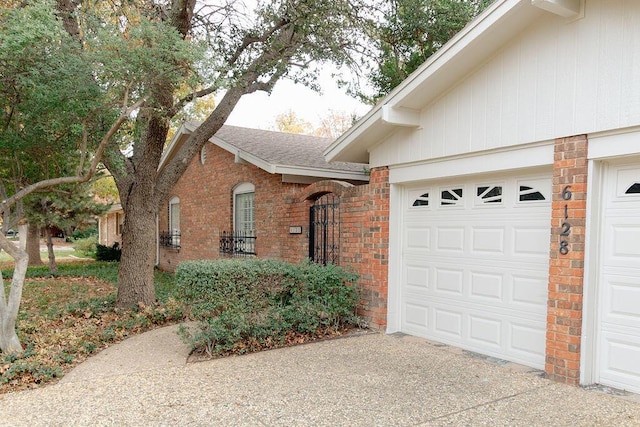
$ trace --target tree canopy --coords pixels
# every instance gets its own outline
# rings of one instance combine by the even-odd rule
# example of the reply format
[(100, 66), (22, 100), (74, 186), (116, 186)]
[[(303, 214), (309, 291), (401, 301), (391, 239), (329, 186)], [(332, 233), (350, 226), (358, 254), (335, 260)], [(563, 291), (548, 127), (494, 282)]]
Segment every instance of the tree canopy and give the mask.
[(375, 25), (373, 32), (374, 54), (373, 67), (367, 81), (374, 93), (368, 93), (358, 87), (355, 91), (358, 96), (366, 102), (373, 103), (387, 94), (405, 79), (494, 0), (390, 0), (385, 2), (381, 11), (382, 17)]

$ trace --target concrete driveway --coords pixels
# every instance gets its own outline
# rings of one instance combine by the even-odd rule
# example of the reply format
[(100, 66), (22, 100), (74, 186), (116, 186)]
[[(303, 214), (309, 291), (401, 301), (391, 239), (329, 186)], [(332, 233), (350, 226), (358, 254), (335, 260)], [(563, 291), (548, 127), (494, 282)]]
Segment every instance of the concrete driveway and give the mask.
[(21, 426), (82, 425), (191, 426), (562, 426), (640, 426), (640, 400), (637, 395), (615, 396), (598, 391), (557, 384), (544, 379), (539, 371), (474, 356), (453, 348), (413, 337), (370, 334), (197, 363), (185, 363), (188, 350), (175, 335), (175, 326), (146, 333), (109, 348), (81, 365), (56, 384), (39, 389), (0, 396), (0, 425)]

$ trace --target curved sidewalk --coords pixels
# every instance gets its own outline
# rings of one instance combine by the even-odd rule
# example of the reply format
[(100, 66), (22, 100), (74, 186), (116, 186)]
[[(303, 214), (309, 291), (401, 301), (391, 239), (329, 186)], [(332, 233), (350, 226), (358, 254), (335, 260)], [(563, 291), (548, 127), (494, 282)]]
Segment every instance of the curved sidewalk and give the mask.
[(177, 337), (174, 326), (156, 330), (131, 338), (104, 351), (79, 366), (57, 384), (34, 390), (0, 395), (0, 425), (21, 426), (124, 426), (389, 426), (477, 426), (640, 426), (640, 404), (634, 395), (623, 398), (555, 383), (541, 378), (540, 372), (509, 364), (497, 364), (449, 347), (412, 337), (377, 334), (362, 335), (241, 356), (186, 364), (188, 349)]

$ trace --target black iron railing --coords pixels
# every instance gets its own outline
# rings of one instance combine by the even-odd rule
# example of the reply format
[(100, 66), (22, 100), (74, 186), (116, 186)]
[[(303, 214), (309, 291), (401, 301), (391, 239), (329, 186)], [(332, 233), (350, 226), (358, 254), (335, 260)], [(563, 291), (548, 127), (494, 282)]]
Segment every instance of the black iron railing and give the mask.
[(160, 232), (159, 237), (160, 246), (168, 248), (176, 249), (180, 249), (180, 232)]
[(254, 231), (247, 231), (245, 232), (222, 232), (220, 239), (220, 253), (224, 255), (233, 256), (256, 256), (255, 245), (256, 237)]

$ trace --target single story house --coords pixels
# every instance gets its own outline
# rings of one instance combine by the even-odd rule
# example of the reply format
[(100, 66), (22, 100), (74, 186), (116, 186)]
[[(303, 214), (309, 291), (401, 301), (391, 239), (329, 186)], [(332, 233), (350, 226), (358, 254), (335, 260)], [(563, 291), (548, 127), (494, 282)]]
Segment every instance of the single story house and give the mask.
[[(327, 243), (317, 256), (329, 256), (324, 262), (335, 261), (331, 257), (338, 254), (332, 247), (334, 243), (309, 229), (309, 217), (293, 218), (290, 207), (300, 192), (311, 184), (326, 180), (337, 180), (348, 186), (366, 184), (370, 178), (364, 164), (340, 163), (328, 164), (322, 153), (331, 143), (331, 139), (224, 125), (192, 161), (174, 188), (163, 215), (159, 215), (159, 237), (158, 264), (161, 269), (172, 270), (181, 260), (212, 259), (228, 256), (252, 256), (296, 261), (308, 256), (308, 239), (315, 239), (317, 244)], [(165, 151), (160, 169), (196, 128), (198, 124), (187, 122), (181, 126)], [(322, 204), (319, 221), (338, 222), (338, 211), (332, 209), (333, 202), (325, 197)]]
[[(191, 162), (174, 187), (170, 198), (158, 216), (156, 255), (158, 268), (172, 272), (180, 261), (232, 257), (256, 257), (278, 259), (295, 263), (307, 259), (344, 266), (358, 273), (362, 299), (360, 313), (373, 327), (384, 328), (386, 324), (386, 290), (379, 286), (387, 281), (388, 180), (379, 174), (371, 181), (367, 164), (327, 162), (323, 154), (333, 140), (324, 138), (224, 125)], [(121, 207), (114, 205), (113, 209), (100, 219), (100, 243), (110, 246), (121, 239), (119, 226), (124, 218)], [(198, 124), (186, 122), (174, 135), (161, 159), (160, 169), (196, 128)]]
[(389, 188), (388, 275), (375, 289), (386, 296), (387, 332), (399, 331), (545, 370), (549, 378), (572, 384), (601, 384), (640, 393), (640, 2), (625, 0), (498, 0), (468, 25), (324, 152), (329, 161), (370, 163), (372, 182), (386, 179)]
[(105, 214), (98, 218), (98, 243), (102, 245), (111, 247), (117, 242), (119, 246), (122, 242), (122, 227), (124, 219), (124, 212), (120, 203), (114, 203)]

